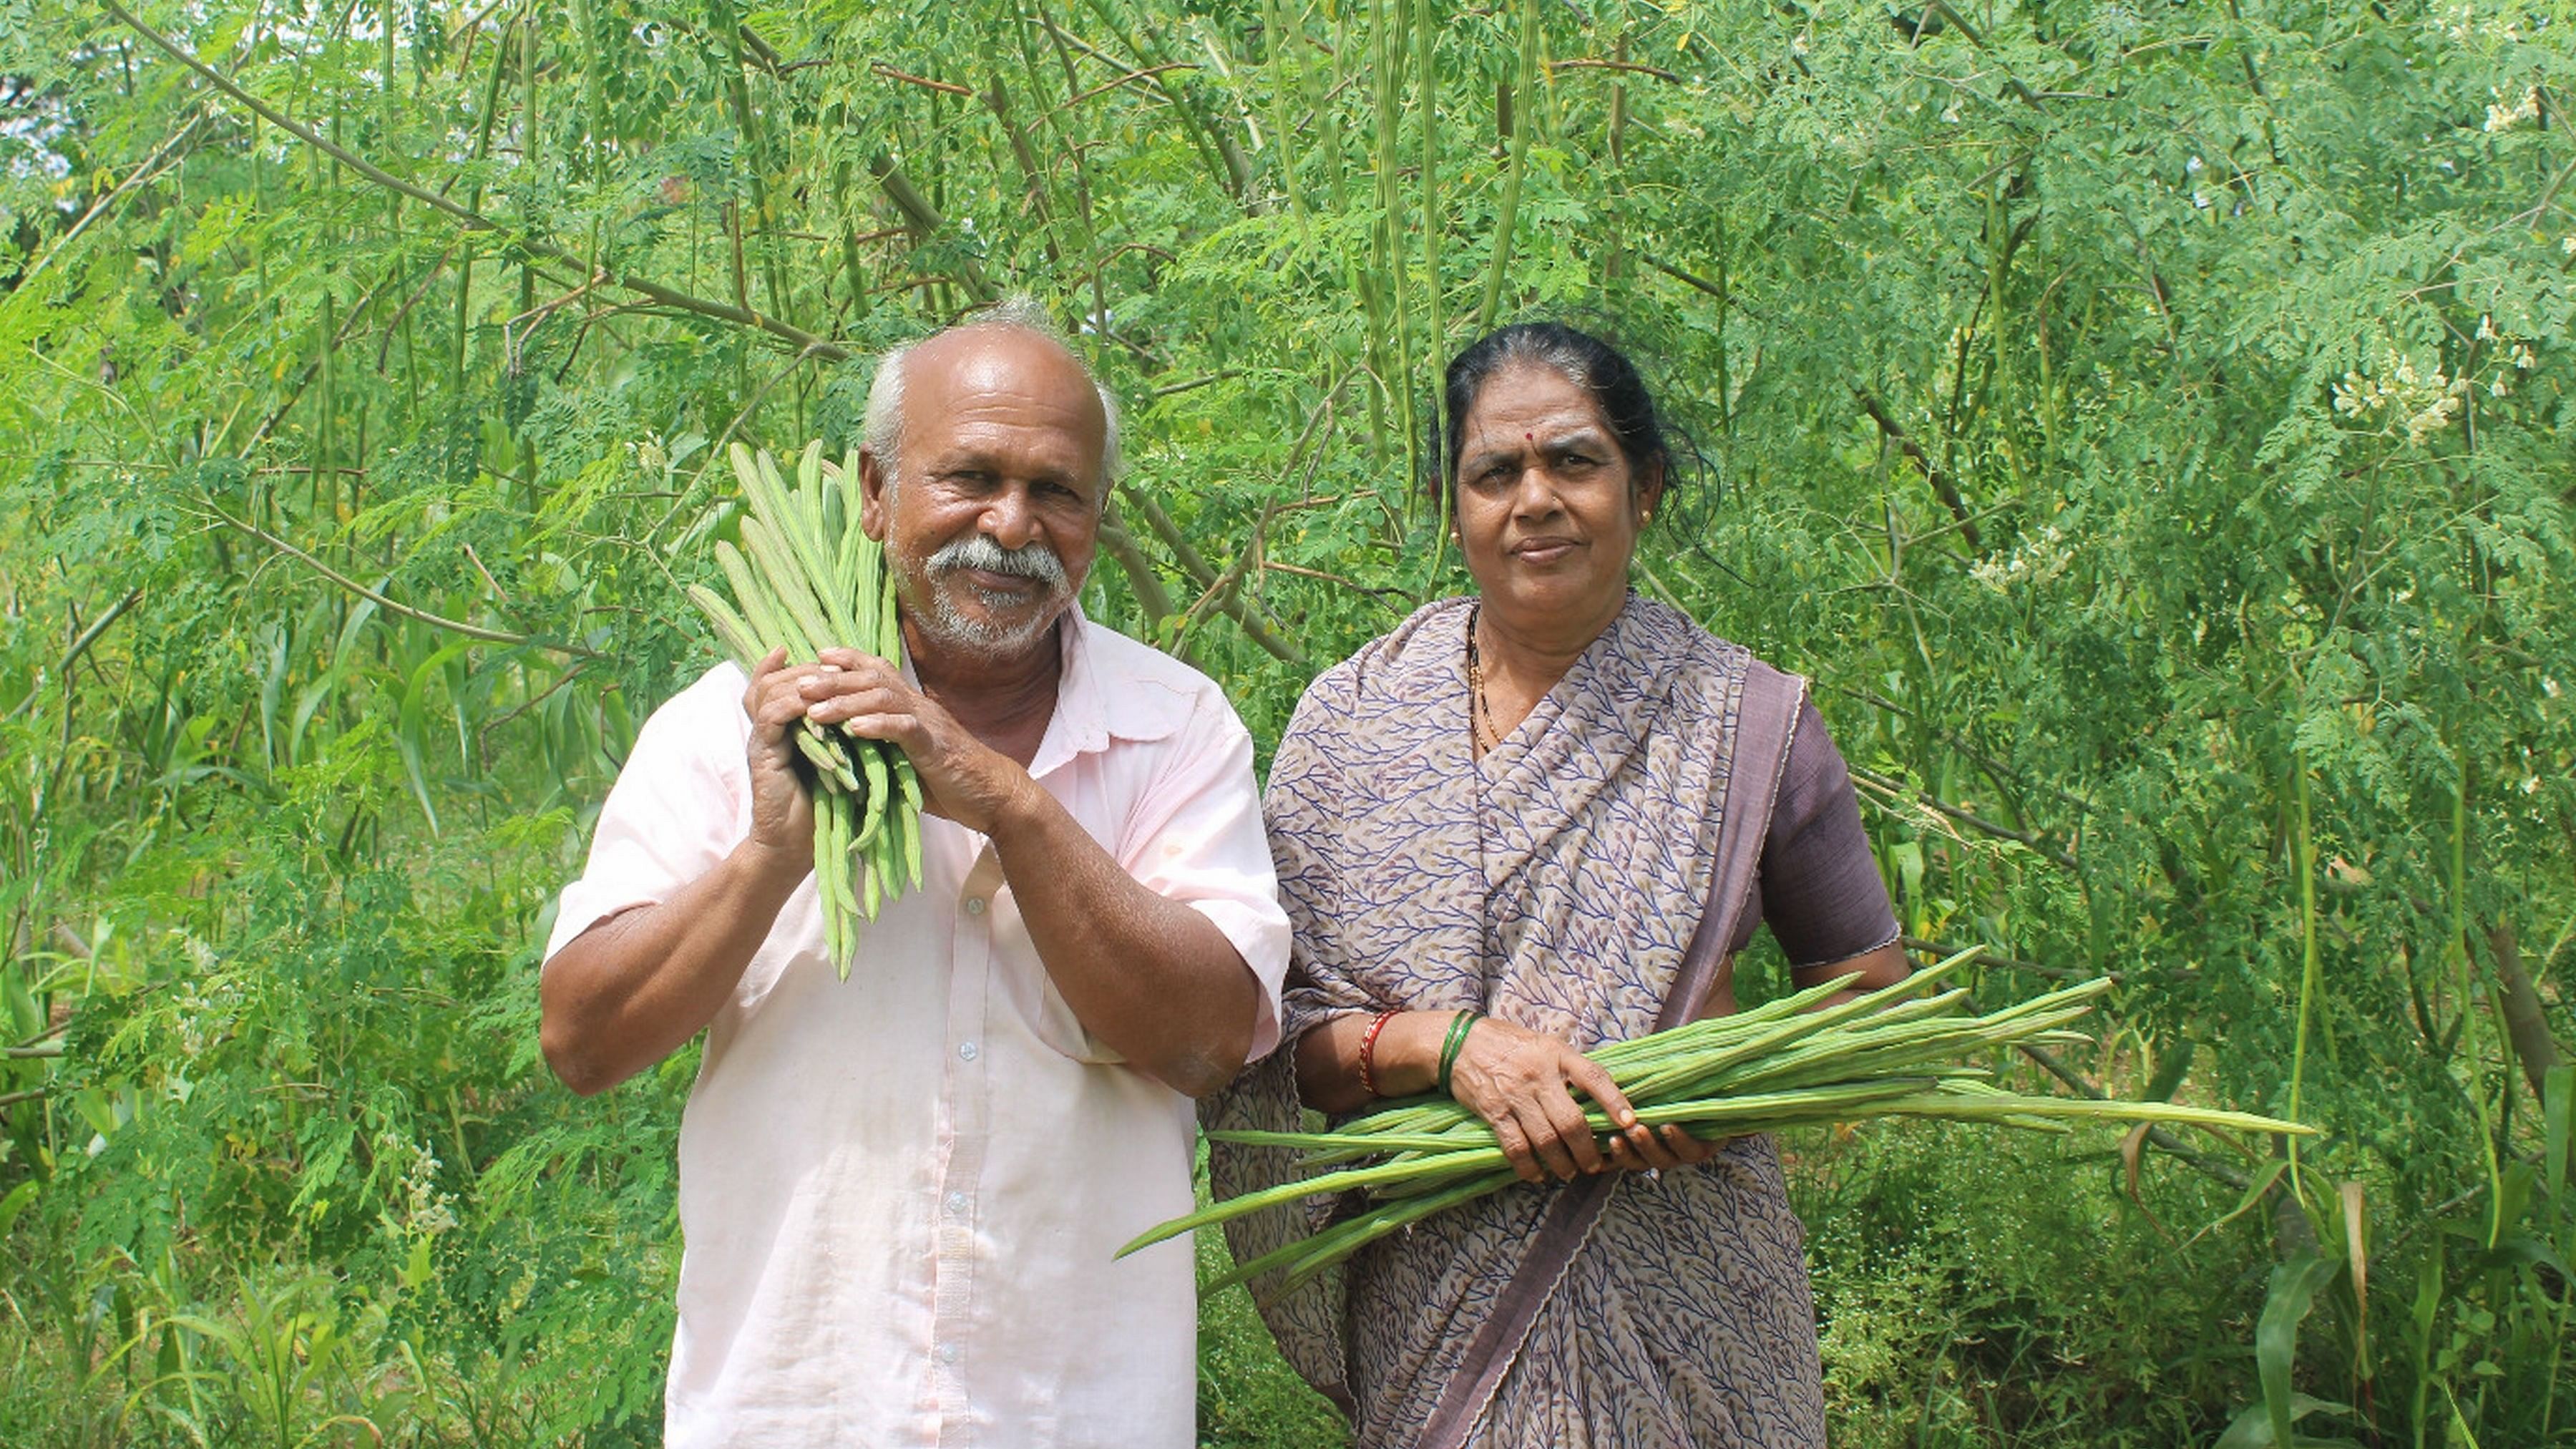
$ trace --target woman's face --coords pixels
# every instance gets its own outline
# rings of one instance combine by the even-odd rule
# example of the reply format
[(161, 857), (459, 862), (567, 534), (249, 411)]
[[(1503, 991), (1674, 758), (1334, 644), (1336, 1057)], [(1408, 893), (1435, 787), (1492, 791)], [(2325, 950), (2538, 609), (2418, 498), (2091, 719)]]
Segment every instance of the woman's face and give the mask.
[(1464, 421), (1456, 485), (1456, 518), (1462, 551), (1488, 608), (1525, 630), (1597, 632), (1624, 603), (1629, 564), (1643, 519), (1652, 510), (1663, 486), (1659, 461), (1641, 478), (1626, 460), (1607, 419), (1589, 393), (1549, 367), (1522, 364), (1488, 379)]

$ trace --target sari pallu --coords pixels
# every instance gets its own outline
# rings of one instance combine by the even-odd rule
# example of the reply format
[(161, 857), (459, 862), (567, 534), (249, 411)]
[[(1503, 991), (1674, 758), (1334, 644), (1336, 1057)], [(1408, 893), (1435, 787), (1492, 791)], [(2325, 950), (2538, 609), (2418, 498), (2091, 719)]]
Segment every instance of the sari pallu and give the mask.
[[(1471, 753), (1463, 656), (1469, 601), (1435, 603), (1310, 687), (1276, 756), (1265, 801), (1285, 904), (1297, 933), (1283, 1047), (1208, 1106), (1207, 1126), (1287, 1128), (1299, 1123), (1292, 1052), (1301, 1033), (1340, 1014), (1467, 1007), (1591, 1048), (1656, 1030), (1725, 854), (1759, 851), (1765, 819), (1727, 819), (1748, 677), (1765, 667), (1668, 608), (1634, 597), (1514, 734), (1477, 762)], [(1353, 1418), (1360, 1446), (1415, 1446), (1432, 1425), (1484, 1446), (1821, 1446), (1821, 1369), (1798, 1227), (1768, 1138), (1738, 1139), (1700, 1169), (1566, 1186), (1515, 1186), (1421, 1222), (1292, 1293), (1251, 1285), (1284, 1355)], [(1601, 1194), (1573, 1257), (1547, 1282), (1519, 1271), (1564, 1196)], [(1211, 1182), (1220, 1199), (1294, 1177), (1294, 1152), (1216, 1145)], [(1228, 1225), (1239, 1262), (1304, 1235), (1314, 1224), (1304, 1212), (1282, 1208)]]

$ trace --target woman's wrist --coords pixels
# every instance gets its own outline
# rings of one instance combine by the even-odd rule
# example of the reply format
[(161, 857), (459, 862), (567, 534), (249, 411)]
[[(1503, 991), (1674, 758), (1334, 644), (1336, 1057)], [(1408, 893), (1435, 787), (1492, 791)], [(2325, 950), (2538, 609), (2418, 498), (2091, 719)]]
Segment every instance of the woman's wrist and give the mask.
[(1435, 1070), (1435, 1087), (1441, 1094), (1452, 1094), (1454, 1067), (1464, 1048), (1467, 1039), (1481, 1018), (1480, 1014), (1461, 1008), (1452, 1014), (1449, 1023), (1444, 1029), (1442, 1042)]
[(1370, 1082), (1378, 1098), (1398, 1098), (1425, 1094), (1434, 1090), (1440, 1043), (1452, 1014), (1447, 1011), (1403, 1011), (1388, 1019), (1379, 1031), (1370, 1052), (1371, 1063)]

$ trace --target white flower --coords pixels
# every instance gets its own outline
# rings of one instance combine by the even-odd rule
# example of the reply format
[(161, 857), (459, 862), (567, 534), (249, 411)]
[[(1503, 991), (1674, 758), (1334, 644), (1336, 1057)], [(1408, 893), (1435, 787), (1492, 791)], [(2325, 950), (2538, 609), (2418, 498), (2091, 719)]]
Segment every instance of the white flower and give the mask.
[(2489, 134), (2510, 130), (2525, 120), (2535, 120), (2539, 113), (2539, 92), (2537, 87), (2530, 87), (2510, 106), (2501, 103), (2503, 94), (2498, 90), (2499, 103), (2489, 105), (2484, 128)]

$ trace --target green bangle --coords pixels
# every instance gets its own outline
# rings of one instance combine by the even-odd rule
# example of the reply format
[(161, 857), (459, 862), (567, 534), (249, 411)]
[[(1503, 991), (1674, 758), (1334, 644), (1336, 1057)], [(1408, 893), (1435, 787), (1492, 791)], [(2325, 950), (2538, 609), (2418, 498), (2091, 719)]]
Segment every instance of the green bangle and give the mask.
[(1442, 1094), (1450, 1093), (1452, 1072), (1456, 1061), (1473, 1026), (1483, 1018), (1471, 1010), (1461, 1009), (1455, 1013), (1444, 1037), (1437, 1064), (1437, 1087)]

